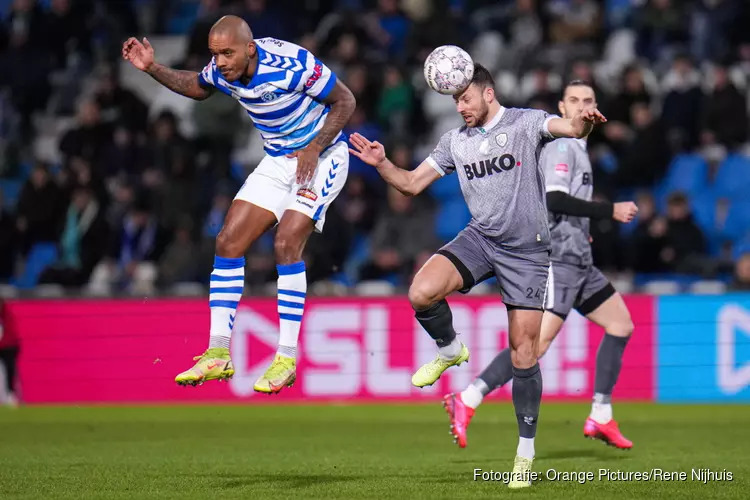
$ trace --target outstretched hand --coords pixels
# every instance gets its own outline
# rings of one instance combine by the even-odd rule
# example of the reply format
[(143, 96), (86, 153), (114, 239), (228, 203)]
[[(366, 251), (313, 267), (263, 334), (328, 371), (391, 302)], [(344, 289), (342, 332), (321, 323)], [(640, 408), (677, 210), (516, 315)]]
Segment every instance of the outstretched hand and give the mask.
[(355, 149), (349, 148), (350, 153), (351, 153), (364, 162), (375, 167), (379, 166), (386, 158), (385, 150), (383, 145), (376, 141), (372, 142), (370, 141), (359, 133), (355, 133), (350, 136), (350, 141)]
[(588, 123), (594, 124), (598, 124), (608, 122), (605, 116), (597, 109), (587, 109), (582, 112), (580, 116), (583, 122)]
[(132, 36), (123, 44), (122, 53), (123, 59), (128, 61), (141, 71), (146, 71), (154, 64), (155, 60), (154, 49), (148, 40), (144, 36), (142, 43)]

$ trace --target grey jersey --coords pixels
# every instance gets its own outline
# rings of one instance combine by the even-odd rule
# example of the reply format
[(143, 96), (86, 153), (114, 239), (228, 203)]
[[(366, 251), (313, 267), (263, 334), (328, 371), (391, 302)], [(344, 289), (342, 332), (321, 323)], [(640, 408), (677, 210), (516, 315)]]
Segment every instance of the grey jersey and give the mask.
[[(591, 201), (593, 192), (592, 169), (584, 140), (564, 138), (560, 138), (548, 144), (543, 148), (540, 161), (544, 169), (546, 181), (546, 192), (560, 191), (582, 200)], [(593, 264), (589, 238), (589, 218), (550, 213), (549, 217), (552, 242), (552, 260), (586, 266)]]
[(539, 156), (544, 143), (552, 138), (548, 130), (548, 121), (555, 117), (540, 110), (509, 108), (502, 108), (495, 117), (483, 127), (470, 128), (465, 126), (450, 131), (442, 136), (437, 146), (427, 160), (441, 176), (457, 171), (463, 195), (472, 216), (470, 225), (502, 247), (514, 251), (531, 252), (549, 248), (550, 239), (545, 198), (544, 175), (539, 163)]

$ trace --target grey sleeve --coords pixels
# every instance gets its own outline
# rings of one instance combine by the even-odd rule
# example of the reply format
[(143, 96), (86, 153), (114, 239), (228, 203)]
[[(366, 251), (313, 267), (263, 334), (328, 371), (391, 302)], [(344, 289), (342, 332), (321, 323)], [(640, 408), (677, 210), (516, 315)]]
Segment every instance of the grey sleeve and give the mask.
[(537, 132), (536, 137), (542, 140), (553, 140), (555, 137), (549, 132), (549, 123), (552, 119), (559, 118), (558, 116), (547, 113), (546, 111), (534, 109), (529, 111), (528, 113), (531, 124), (530, 130)]
[(543, 150), (540, 160), (542, 163), (545, 175), (546, 192), (559, 191), (570, 195), (570, 190), (571, 180), (574, 176), (575, 162), (575, 157), (570, 144), (563, 140), (556, 140), (546, 145)]
[(443, 135), (435, 148), (428, 158), (425, 161), (431, 165), (441, 176), (449, 175), (455, 171), (455, 167), (451, 147), (453, 131), (449, 131)]

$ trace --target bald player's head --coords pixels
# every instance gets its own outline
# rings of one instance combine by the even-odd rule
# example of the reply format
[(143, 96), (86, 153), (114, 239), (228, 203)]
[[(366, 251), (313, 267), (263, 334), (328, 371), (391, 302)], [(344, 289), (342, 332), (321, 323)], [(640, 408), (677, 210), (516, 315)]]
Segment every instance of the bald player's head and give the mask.
[(225, 36), (236, 37), (245, 43), (250, 43), (253, 39), (253, 34), (248, 24), (240, 17), (232, 15), (227, 15), (219, 19), (212, 27), (209, 34), (209, 37), (216, 36)]
[(229, 15), (221, 18), (210, 29), (208, 42), (209, 48), (215, 59), (217, 67), (227, 81), (248, 80), (253, 76), (249, 72), (254, 71), (255, 65), (251, 64), (257, 56), (257, 51), (251, 30), (247, 23), (240, 17)]

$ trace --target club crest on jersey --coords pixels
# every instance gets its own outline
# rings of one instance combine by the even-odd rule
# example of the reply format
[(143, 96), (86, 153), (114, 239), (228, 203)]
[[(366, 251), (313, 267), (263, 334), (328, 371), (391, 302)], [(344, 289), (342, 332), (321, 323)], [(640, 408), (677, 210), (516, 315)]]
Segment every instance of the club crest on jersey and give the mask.
[(497, 144), (501, 147), (503, 147), (507, 144), (508, 138), (508, 137), (506, 133), (500, 133), (500, 134), (496, 136), (496, 140)]
[(318, 197), (316, 193), (311, 189), (309, 188), (302, 188), (298, 190), (297, 195), (299, 197), (303, 197), (308, 199), (312, 201), (316, 201)]
[(261, 97), (262, 101), (266, 103), (271, 102), (278, 98), (277, 94), (273, 92), (264, 92)]

